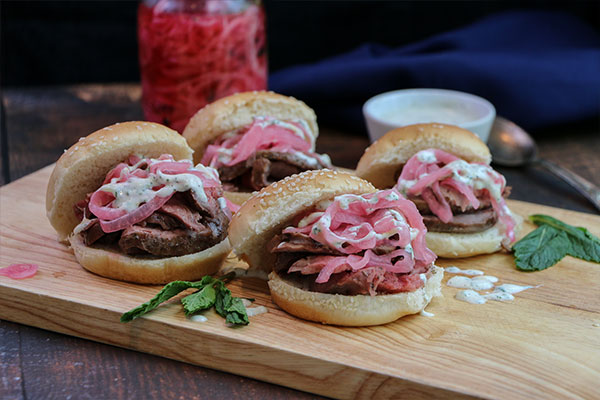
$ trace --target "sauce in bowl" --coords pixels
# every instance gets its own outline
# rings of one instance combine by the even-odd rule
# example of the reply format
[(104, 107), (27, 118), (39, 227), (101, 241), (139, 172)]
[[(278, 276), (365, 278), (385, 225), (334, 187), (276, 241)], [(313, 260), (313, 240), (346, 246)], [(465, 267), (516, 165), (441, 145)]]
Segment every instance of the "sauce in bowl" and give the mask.
[(383, 93), (370, 99), (363, 105), (363, 113), (365, 117), (371, 141), (375, 141), (390, 130), (403, 126), (419, 123), (442, 123), (456, 125), (472, 131), (486, 142), (495, 116), (495, 110), (492, 104), (486, 100), (471, 94), (455, 91), (439, 89), (407, 89)]

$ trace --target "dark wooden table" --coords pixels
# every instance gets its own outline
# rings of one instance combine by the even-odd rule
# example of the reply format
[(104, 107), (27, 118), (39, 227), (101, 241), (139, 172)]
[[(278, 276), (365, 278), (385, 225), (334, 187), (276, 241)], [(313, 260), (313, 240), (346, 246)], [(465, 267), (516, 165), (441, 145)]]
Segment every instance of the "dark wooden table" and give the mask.
[[(202, 399), (206, 398), (223, 399), (305, 399), (319, 397), (272, 384), (145, 354), (0, 320), (0, 399), (85, 399)], [(0, 150), (0, 184), (8, 183), (55, 161), (77, 139), (105, 126), (121, 121), (142, 119), (139, 84), (116, 84), (3, 90)], [(540, 155), (575, 171), (600, 186), (600, 127), (587, 124), (555, 128), (546, 132), (538, 132)], [(533, 168), (499, 168), (513, 188), (511, 198), (596, 214), (596, 209), (570, 187), (547, 172)], [(353, 169), (368, 143), (367, 136), (355, 136), (323, 127), (316, 149), (331, 155), (334, 164)]]

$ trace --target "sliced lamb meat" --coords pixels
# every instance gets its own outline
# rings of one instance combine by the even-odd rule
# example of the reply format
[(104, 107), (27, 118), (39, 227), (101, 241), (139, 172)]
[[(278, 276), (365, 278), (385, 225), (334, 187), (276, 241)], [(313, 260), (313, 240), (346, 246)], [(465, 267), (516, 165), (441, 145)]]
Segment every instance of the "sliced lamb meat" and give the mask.
[(122, 251), (128, 254), (137, 254), (144, 252), (159, 256), (177, 256), (199, 252), (214, 245), (219, 242), (212, 236), (212, 232), (208, 228), (203, 231), (194, 231), (178, 229), (167, 231), (156, 228), (144, 227), (137, 225), (133, 225), (123, 231), (118, 244)]
[[(422, 215), (433, 214), (428, 205), (420, 196), (408, 196), (408, 199), (412, 201), (417, 207), (417, 208)], [(451, 207), (452, 212), (455, 213), (469, 212), (474, 210), (472, 206), (468, 205), (464, 212), (461, 207), (457, 204), (458, 202), (451, 196), (445, 196), (449, 203)], [(492, 206), (491, 201), (487, 198), (483, 199), (479, 198), (480, 203), (479, 210), (493, 207)], [(505, 199), (510, 195), (511, 187), (506, 186), (502, 195)]]
[[(208, 198), (208, 202), (203, 202), (196, 198), (193, 192), (177, 193), (163, 206), (143, 221), (122, 231), (106, 234), (101, 229), (99, 222), (96, 218), (83, 232), (86, 245), (91, 245), (95, 243), (117, 243), (125, 253), (132, 254), (148, 253), (159, 256), (173, 256), (189, 254), (206, 249), (222, 241), (226, 235), (229, 219), (220, 206), (216, 198), (221, 197), (222, 191), (218, 188), (207, 188), (206, 193)], [(77, 205), (83, 213), (89, 213), (87, 206)]]
[(323, 293), (351, 295), (390, 294), (413, 291), (423, 286), (423, 282), (418, 273), (404, 274), (398, 274), (387, 272), (381, 268), (372, 267), (357, 271), (349, 271), (333, 274), (326, 283), (315, 283), (316, 275), (284, 274), (280, 271), (280, 276), (284, 276), (285, 278), (299, 283), (306, 290)]
[[(408, 196), (408, 199), (412, 201), (417, 207), (417, 208), (422, 215), (431, 215), (433, 214), (428, 205), (421, 197), (417, 196)], [(451, 208), (453, 214), (459, 214), (465, 212), (470, 212), (475, 209), (469, 204), (464, 211), (462, 209), (451, 197), (445, 197), (448, 201)], [(491, 208), (491, 203), (489, 199), (480, 199), (480, 209), (486, 209)]]
[(263, 187), (270, 185), (269, 178), (271, 168), (271, 164), (270, 160), (266, 158), (261, 157), (255, 159), (251, 165), (251, 175), (250, 183), (253, 190), (259, 190)]
[(254, 190), (259, 190), (273, 182), (293, 174), (307, 170), (328, 168), (316, 158), (316, 162), (311, 162), (309, 158), (294, 153), (278, 152), (267, 150), (262, 150), (256, 152), (246, 160), (232, 166), (223, 166), (218, 169), (221, 180), (226, 183), (231, 182), (239, 188)]
[(321, 254), (342, 255), (342, 253), (318, 242), (309, 237), (307, 234), (297, 232), (293, 232), (275, 236), (268, 246), (269, 251), (274, 253), (291, 252), (304, 252), (314, 254)]
[(233, 180), (244, 174), (248, 170), (247, 161), (244, 161), (239, 163), (232, 166), (225, 166), (218, 168), (219, 176), (222, 182), (228, 182)]
[(273, 182), (284, 178), (291, 175), (297, 174), (305, 170), (300, 167), (281, 161), (271, 161), (270, 170), (270, 176)]
[(159, 212), (155, 212), (143, 221), (138, 224), (141, 226), (148, 226), (152, 227), (154, 225), (160, 226), (164, 230), (170, 230), (178, 228), (183, 228), (186, 226), (175, 218), (170, 216), (166, 214), (163, 214)]
[(306, 157), (300, 156), (296, 153), (282, 152), (276, 152), (268, 150), (263, 150), (256, 152), (255, 157), (258, 158), (266, 158), (272, 161), (281, 161), (286, 163), (297, 167), (303, 170), (321, 169), (329, 166), (322, 164), (317, 158), (315, 163), (309, 161)]
[[(159, 256), (176, 256), (194, 253), (213, 246), (224, 239), (228, 224), (228, 219), (217, 200), (211, 196), (217, 193), (211, 193), (211, 187), (207, 191), (208, 202), (201, 202), (194, 194), (178, 193), (174, 196), (154, 214), (140, 224), (129, 227), (122, 232), (119, 245), (124, 252), (132, 254), (144, 252)], [(167, 223), (158, 227), (153, 227), (149, 225), (157, 219)], [(171, 226), (172, 221), (176, 222), (177, 226)]]
[(158, 211), (167, 215), (179, 221), (187, 229), (197, 231), (201, 231), (206, 229), (205, 225), (201, 223), (202, 217), (199, 212), (191, 209), (182, 201), (177, 196), (173, 196), (168, 202), (161, 207)]
[(98, 219), (93, 219), (90, 223), (84, 230), (84, 239), (86, 246), (88, 246), (94, 243), (103, 236), (105, 235), (99, 223)]
[(497, 220), (497, 215), (492, 208), (476, 211), (471, 213), (455, 214), (452, 219), (452, 220), (447, 223), (442, 222), (436, 215), (423, 215), (423, 220), (428, 230), (432, 232), (461, 233), (469, 233), (480, 232), (489, 228), (496, 224)]
[(85, 244), (89, 246), (95, 243), (109, 244), (118, 242), (119, 237), (119, 233), (115, 232), (106, 234), (102, 229), (97, 218), (93, 217), (90, 223), (82, 232)]

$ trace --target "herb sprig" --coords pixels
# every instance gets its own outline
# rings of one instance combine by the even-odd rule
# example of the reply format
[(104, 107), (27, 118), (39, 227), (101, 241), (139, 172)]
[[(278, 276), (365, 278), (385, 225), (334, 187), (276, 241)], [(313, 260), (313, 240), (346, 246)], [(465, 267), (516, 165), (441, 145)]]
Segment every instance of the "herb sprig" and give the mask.
[(515, 263), (518, 270), (527, 271), (543, 270), (550, 267), (568, 255), (588, 261), (600, 263), (600, 239), (592, 234), (585, 228), (572, 226), (552, 217), (546, 215), (536, 214), (529, 217), (532, 222), (538, 225), (537, 229), (531, 232), (514, 245)]
[(157, 295), (150, 300), (131, 310), (123, 314), (120, 319), (121, 322), (129, 322), (155, 309), (162, 303), (190, 288), (199, 289), (181, 300), (186, 315), (191, 315), (200, 311), (208, 309), (214, 306), (217, 313), (225, 319), (227, 323), (234, 325), (247, 325), (249, 321), (242, 299), (232, 296), (231, 291), (225, 286), (225, 282), (233, 277), (231, 273), (217, 279), (210, 276), (205, 276), (201, 280), (196, 282), (182, 281), (174, 281), (169, 283), (162, 288)]

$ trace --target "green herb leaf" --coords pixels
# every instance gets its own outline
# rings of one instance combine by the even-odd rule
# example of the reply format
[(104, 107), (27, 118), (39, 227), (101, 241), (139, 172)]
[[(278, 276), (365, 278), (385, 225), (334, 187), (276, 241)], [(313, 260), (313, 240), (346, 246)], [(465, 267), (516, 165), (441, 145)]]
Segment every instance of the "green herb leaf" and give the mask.
[(200, 290), (192, 294), (187, 296), (181, 300), (186, 315), (190, 315), (199, 311), (207, 309), (213, 306), (215, 302), (216, 296), (216, 291), (213, 285), (206, 285)]
[(513, 250), (515, 254), (515, 262), (518, 269), (525, 271), (543, 270), (555, 264), (567, 255), (590, 261), (600, 263), (600, 239), (593, 235), (585, 228), (575, 227), (549, 216), (540, 214), (530, 216), (530, 220), (540, 227), (532, 231), (513, 246)]
[(154, 309), (164, 302), (175, 296), (184, 290), (195, 287), (198, 282), (180, 281), (173, 281), (166, 285), (157, 295), (147, 302), (123, 314), (120, 319), (121, 322), (129, 322), (138, 317)]
[(221, 282), (217, 284), (217, 291), (215, 305), (215, 309), (218, 314), (225, 318), (228, 323), (236, 325), (247, 325), (249, 322), (245, 307), (241, 299), (233, 297), (230, 290), (226, 288), (224, 284)]
[(204, 276), (199, 282), (175, 281), (168, 284), (153, 298), (149, 301), (125, 313), (121, 317), (121, 322), (128, 322), (156, 308), (162, 303), (175, 296), (186, 289), (195, 288), (199, 290), (185, 297), (181, 300), (186, 316), (209, 308), (214, 305), (217, 313), (225, 318), (228, 323), (236, 325), (247, 325), (249, 322), (245, 307), (241, 299), (232, 296), (230, 290), (226, 288), (225, 283), (220, 279), (231, 279), (234, 275), (228, 274), (218, 279), (208, 276)]
[(566, 255), (570, 248), (568, 237), (566, 233), (547, 225), (545, 225), (531, 232), (512, 247), (515, 254), (515, 262), (518, 269), (523, 270), (543, 270), (553, 265), (562, 259)]

